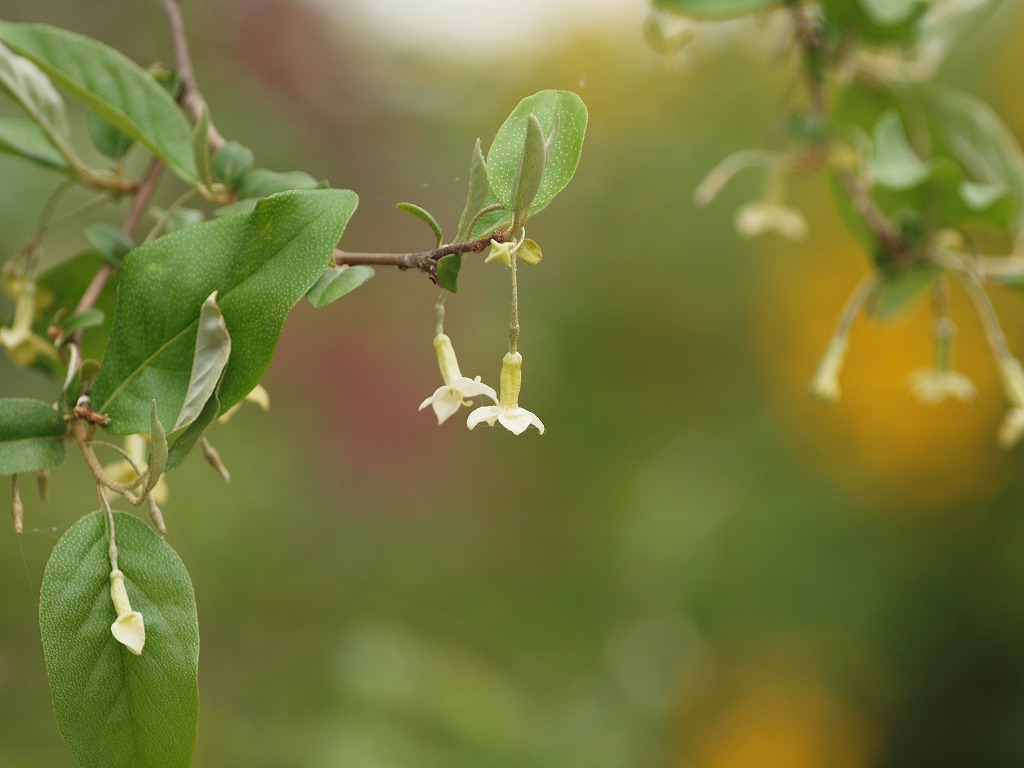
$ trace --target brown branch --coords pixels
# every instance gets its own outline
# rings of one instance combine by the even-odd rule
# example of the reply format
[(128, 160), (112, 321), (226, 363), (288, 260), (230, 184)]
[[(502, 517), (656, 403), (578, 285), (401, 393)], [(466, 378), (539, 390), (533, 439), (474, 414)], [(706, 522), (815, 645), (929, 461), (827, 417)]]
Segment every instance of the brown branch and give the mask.
[[(137, 190), (128, 213), (121, 227), (123, 233), (132, 237), (142, 215), (151, 200), (163, 169), (163, 163), (158, 159), (153, 159), (145, 175), (137, 186)], [(105, 262), (97, 271), (76, 307), (74, 314), (78, 314), (91, 308), (99, 298), (105, 285), (113, 271), (113, 266)], [(81, 342), (81, 330), (73, 336), (73, 342), (77, 344)]]
[(380, 266), (395, 266), (401, 269), (416, 269), (432, 275), (436, 272), (437, 262), (444, 256), (463, 253), (479, 253), (486, 249), (492, 241), (507, 242), (507, 233), (503, 230), (498, 230), (490, 234), (475, 240), (445, 245), (432, 250), (412, 253), (370, 253), (348, 252), (337, 248), (334, 252), (334, 263), (339, 266), (367, 265)]
[[(194, 124), (200, 121), (206, 106), (195, 76), (188, 44), (183, 16), (181, 12), (180, 0), (161, 0), (170, 31), (173, 45), (175, 65), (181, 80), (182, 85), (179, 102), (190, 117)], [(215, 152), (227, 143), (210, 121), (208, 129), (208, 145), (211, 152)]]

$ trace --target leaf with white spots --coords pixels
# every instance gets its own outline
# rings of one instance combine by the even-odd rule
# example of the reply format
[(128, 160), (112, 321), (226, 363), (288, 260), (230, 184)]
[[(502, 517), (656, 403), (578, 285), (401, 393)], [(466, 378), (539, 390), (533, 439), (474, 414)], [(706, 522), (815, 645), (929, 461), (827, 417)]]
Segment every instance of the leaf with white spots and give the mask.
[(40, 599), (40, 624), (44, 654), (58, 721), (63, 736), (82, 768), (188, 768), (195, 743), (198, 708), (197, 680), (199, 643), (196, 606), (192, 586), (184, 566), (170, 545), (137, 517), (114, 511), (119, 561), (132, 609), (142, 614), (146, 637), (142, 655), (135, 655), (117, 641), (110, 630), (116, 616), (111, 598), (107, 526), (105, 516), (95, 511), (76, 522), (55, 545), (43, 578)]
[(160, 422), (175, 425), (184, 404), (191, 380), (202, 307), (213, 291), (232, 342), (219, 393), (222, 412), (241, 400), (259, 383), (271, 359), (287, 313), (319, 279), (359, 201), (351, 190), (292, 190), (261, 200), (252, 213), (223, 217), (170, 233), (136, 249), (125, 257), (110, 339), (93, 391), (93, 407), (111, 417), (110, 431), (120, 435), (146, 431), (150, 428), (150, 402), (156, 400)]
[(532, 200), (530, 215), (534, 215), (545, 207), (569, 182), (574, 174), (580, 158), (588, 116), (586, 107), (580, 97), (570, 91), (544, 90), (524, 99), (513, 111), (500, 128), (488, 152), (486, 166), (491, 190), (497, 199), (509, 210), (515, 210), (515, 183), (521, 164), (531, 115), (535, 116), (545, 137), (550, 136), (556, 131), (554, 143), (549, 152), (537, 193)]

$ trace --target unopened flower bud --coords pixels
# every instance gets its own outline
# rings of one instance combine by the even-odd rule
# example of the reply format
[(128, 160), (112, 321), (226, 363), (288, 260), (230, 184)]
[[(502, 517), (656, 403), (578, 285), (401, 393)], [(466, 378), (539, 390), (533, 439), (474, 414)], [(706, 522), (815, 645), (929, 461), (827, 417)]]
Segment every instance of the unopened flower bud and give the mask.
[(210, 443), (205, 437), (201, 439), (201, 444), (204, 457), (209, 464), (214, 468), (226, 483), (231, 481), (231, 475), (216, 449)]
[(17, 480), (17, 475), (14, 475), (12, 481), (12, 515), (14, 527), (16, 533), (22, 533), (23, 529), (24, 509)]
[(533, 266), (539, 264), (543, 257), (541, 249), (537, 243), (531, 239), (525, 238), (516, 252), (517, 258), (526, 265)]

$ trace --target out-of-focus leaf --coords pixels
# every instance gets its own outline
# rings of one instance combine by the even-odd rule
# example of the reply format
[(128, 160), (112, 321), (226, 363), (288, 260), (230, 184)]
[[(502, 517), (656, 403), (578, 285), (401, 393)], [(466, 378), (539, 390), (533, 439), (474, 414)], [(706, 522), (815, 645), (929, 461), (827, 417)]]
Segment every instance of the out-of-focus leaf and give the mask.
[(150, 74), (117, 51), (95, 40), (67, 31), (44, 25), (0, 22), (0, 40), (16, 53), (29, 59), (41, 69), (59, 86), (84, 103), (98, 115), (116, 128), (145, 146), (164, 161), (168, 168), (192, 186), (198, 184), (198, 175), (192, 153), (191, 132), (187, 121), (173, 99)]
[(866, 307), (867, 313), (876, 319), (885, 321), (893, 319), (906, 310), (917, 300), (923, 297), (926, 292), (934, 283), (941, 273), (941, 269), (931, 264), (921, 264), (908, 267), (892, 274), (883, 274), (879, 283), (869, 298)]
[(907, 21), (916, 14), (920, 13), (924, 4), (918, 0), (859, 0), (861, 5), (875, 23), (885, 26), (889, 26)]
[(142, 614), (146, 635), (145, 645), (139, 657), (120, 644), (110, 632), (116, 616), (111, 599), (106, 519), (96, 511), (75, 523), (55, 545), (44, 575), (40, 599), (40, 623), (45, 659), (61, 734), (83, 768), (188, 768), (194, 747), (198, 712), (198, 626), (194, 594), (186, 569), (170, 545), (136, 517), (114, 511), (119, 562), (132, 608)]
[(228, 361), (231, 349), (231, 340), (223, 316), (216, 302), (216, 291), (204, 301), (200, 313), (191, 374), (183, 405), (171, 430), (176, 431), (184, 428), (196, 420), (215, 390)]
[(133, 139), (94, 113), (90, 113), (87, 123), (88, 130), (92, 143), (100, 153), (109, 158), (116, 159), (123, 157), (135, 143)]
[(64, 158), (49, 141), (37, 125), (29, 121), (16, 118), (0, 118), (0, 151), (19, 156), (44, 167), (66, 171), (68, 166)]
[(46, 74), (30, 60), (17, 54), (0, 42), (0, 86), (25, 109), (35, 122), (60, 138), (67, 139), (69, 134), (67, 118), (63, 100)]
[(322, 308), (368, 281), (375, 273), (371, 267), (363, 265), (347, 266), (330, 266), (323, 273), (318, 281), (306, 294), (307, 299), (315, 308)]
[(64, 437), (67, 427), (62, 415), (44, 402), (28, 399), (10, 398), (0, 400), (0, 475), (12, 474), (37, 470), (61, 464), (64, 458)]
[(120, 229), (108, 224), (98, 223), (87, 226), (84, 232), (86, 238), (104, 257), (114, 268), (119, 268), (124, 258), (135, 246), (131, 238)]
[(578, 95), (568, 91), (546, 90), (537, 93), (521, 101), (499, 129), (487, 155), (486, 166), (491, 190), (497, 199), (510, 211), (514, 209), (513, 193), (531, 115), (536, 116), (543, 136), (550, 135), (557, 127), (558, 131), (555, 143), (550, 152), (537, 193), (530, 207), (530, 215), (534, 215), (545, 207), (569, 183), (579, 162), (587, 123), (587, 109)]
[(200, 118), (194, 127), (192, 133), (192, 151), (199, 178), (204, 185), (209, 186), (212, 182), (212, 170), (209, 146), (209, 130), (210, 122), (208, 109), (204, 107)]
[(1011, 191), (1017, 203), (1017, 234), (1024, 234), (1024, 220), (1019, 213), (1024, 202), (1024, 154), (1012, 133), (987, 104), (961, 91), (942, 88), (928, 88), (921, 91), (922, 103), (929, 119), (929, 125), (933, 134), (941, 143), (973, 177), (973, 181), (991, 184), (1002, 184)]
[(74, 314), (62, 319), (60, 326), (62, 335), (65, 338), (78, 331), (102, 325), (105, 319), (105, 315), (103, 310), (93, 307), (82, 312)]
[[(52, 267), (37, 279), (37, 307), (41, 317), (32, 328), (41, 335), (45, 334), (51, 319), (63, 310), (64, 315), (73, 314), (78, 302), (97, 271), (104, 265), (105, 257), (97, 251), (87, 251)], [(102, 355), (108, 334), (105, 326), (83, 336), (82, 353), (84, 358), (96, 358)], [(116, 280), (109, 280), (94, 305), (107, 319), (113, 316), (116, 299)]]
[(156, 400), (162, 423), (175, 423), (185, 400), (192, 368), (202, 305), (214, 290), (233, 344), (219, 394), (222, 410), (234, 405), (258, 384), (271, 358), (287, 312), (320, 277), (357, 203), (357, 196), (349, 190), (309, 190), (282, 193), (261, 201), (251, 215), (223, 217), (174, 232), (135, 249), (124, 261), (117, 307), (113, 318), (110, 341), (93, 392), (93, 407), (111, 417), (110, 430), (116, 434), (143, 432), (148, 426), (149, 401)]
[(165, 470), (168, 457), (168, 445), (166, 432), (158, 418), (155, 400), (151, 405), (150, 450), (148, 457), (146, 475), (147, 479), (142, 492), (143, 497), (147, 496), (154, 488)]
[(732, 18), (780, 7), (784, 4), (783, 0), (654, 0), (654, 7), (682, 15), (698, 19), (719, 20)]
[(239, 183), (237, 195), (239, 200), (262, 198), (276, 193), (293, 190), (309, 190), (323, 188), (327, 186), (309, 174), (301, 171), (280, 172), (259, 168), (253, 168), (244, 174)]
[(235, 187), (253, 166), (254, 162), (254, 156), (251, 150), (238, 142), (228, 141), (213, 155), (213, 171), (215, 178), (231, 187)]
[(441, 245), (443, 241), (443, 235), (441, 227), (434, 216), (420, 206), (411, 203), (401, 202), (396, 205), (398, 210), (412, 215), (428, 224), (435, 236), (437, 241), (437, 246)]
[(872, 162), (872, 169), (875, 182), (884, 187), (894, 190), (904, 190), (918, 185), (929, 176), (931, 169), (914, 151), (908, 142), (898, 113), (893, 110), (882, 116), (874, 127), (874, 156)]

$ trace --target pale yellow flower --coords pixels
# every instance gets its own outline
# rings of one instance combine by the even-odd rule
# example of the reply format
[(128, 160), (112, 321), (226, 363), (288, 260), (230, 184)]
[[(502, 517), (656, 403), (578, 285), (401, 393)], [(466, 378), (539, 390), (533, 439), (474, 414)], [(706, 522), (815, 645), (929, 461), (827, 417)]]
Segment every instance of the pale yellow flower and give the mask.
[(481, 382), (480, 375), (472, 379), (463, 375), (460, 371), (450, 338), (446, 334), (440, 333), (435, 336), (434, 345), (444, 384), (420, 404), (419, 410), (431, 406), (438, 420), (438, 424), (442, 424), (461, 407), (470, 405), (469, 399), (478, 396), (488, 397), (493, 401), (498, 400), (493, 388)]
[(543, 423), (534, 413), (518, 406), (518, 397), (521, 387), (521, 378), (522, 356), (517, 352), (511, 352), (504, 355), (500, 383), (500, 398), (497, 405), (479, 407), (470, 413), (467, 420), (468, 429), (472, 429), (482, 422), (486, 422), (489, 426), (493, 426), (496, 421), (514, 434), (519, 435), (533, 424), (542, 435), (545, 430)]

